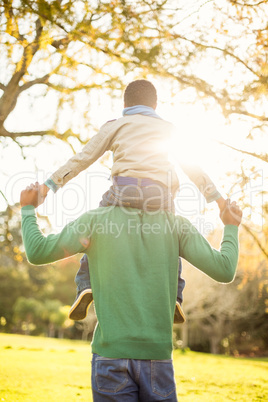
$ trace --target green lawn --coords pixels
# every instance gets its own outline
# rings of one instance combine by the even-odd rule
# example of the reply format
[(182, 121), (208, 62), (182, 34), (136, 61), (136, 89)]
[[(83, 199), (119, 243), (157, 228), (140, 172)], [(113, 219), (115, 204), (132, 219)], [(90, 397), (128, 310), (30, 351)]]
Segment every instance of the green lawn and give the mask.
[[(53, 402), (92, 401), (90, 383), (90, 367), (91, 353), (89, 344), (77, 341), (62, 340), (47, 338), (0, 334), (0, 402), (36, 402)], [(268, 401), (268, 359), (240, 359), (189, 352), (183, 353), (175, 350), (174, 355), (175, 372), (177, 385), (178, 401), (198, 401), (202, 402), (241, 401), (249, 402), (258, 401)]]

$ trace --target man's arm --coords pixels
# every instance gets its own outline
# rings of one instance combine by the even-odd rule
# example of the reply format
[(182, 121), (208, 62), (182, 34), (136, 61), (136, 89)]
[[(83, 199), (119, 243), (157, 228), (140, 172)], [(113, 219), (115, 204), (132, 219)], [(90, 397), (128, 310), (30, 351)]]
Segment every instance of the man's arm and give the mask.
[(223, 239), (219, 251), (213, 248), (209, 243), (194, 227), (187, 219), (181, 218), (180, 226), (181, 230), (179, 234), (179, 247), (181, 256), (193, 265), (218, 282), (222, 282), (227, 283), (232, 281), (235, 275), (239, 252), (238, 239), (238, 227), (242, 218), (242, 213), (235, 203), (230, 204), (228, 200), (226, 207), (221, 213), (221, 218), (225, 226)]
[(73, 222), (65, 226), (61, 233), (55, 235), (51, 234), (46, 237), (40, 230), (37, 223), (37, 219), (34, 208), (37, 206), (39, 194), (39, 185), (37, 183), (28, 187), (21, 194), (22, 218), (22, 236), (27, 258), (30, 263), (37, 265), (47, 264), (58, 260), (63, 259), (75, 254), (83, 252), (89, 247), (90, 239), (89, 240), (91, 218), (90, 214), (85, 214)]

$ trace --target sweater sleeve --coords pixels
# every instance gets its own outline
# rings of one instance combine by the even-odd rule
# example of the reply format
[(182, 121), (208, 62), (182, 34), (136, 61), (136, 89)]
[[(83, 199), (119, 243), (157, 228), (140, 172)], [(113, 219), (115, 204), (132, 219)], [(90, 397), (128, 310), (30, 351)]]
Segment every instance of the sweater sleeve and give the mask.
[(89, 247), (90, 239), (90, 216), (86, 213), (76, 220), (65, 226), (59, 234), (52, 234), (45, 236), (41, 231), (37, 223), (37, 219), (34, 208), (33, 206), (26, 206), (22, 208), (22, 236), (27, 258), (30, 263), (37, 265), (42, 265), (54, 262), (58, 260), (63, 259), (75, 254), (83, 252)]
[(224, 235), (221, 243), (220, 250), (214, 249), (209, 243), (188, 220), (183, 218), (183, 222), (180, 223), (179, 242), (180, 256), (187, 260), (190, 263), (197, 268), (202, 271), (216, 281), (226, 283), (231, 282), (234, 278), (236, 271), (239, 251), (238, 240), (238, 227), (233, 225), (226, 225), (224, 228)]
[(109, 123), (105, 123), (101, 128), (98, 134), (92, 137), (92, 138), (84, 147), (81, 152), (78, 153), (68, 160), (67, 162), (51, 175), (51, 177), (47, 180), (46, 185), (50, 188), (55, 192), (62, 187), (69, 181), (87, 168), (91, 165), (108, 150), (110, 149), (111, 140), (111, 136), (109, 132)]

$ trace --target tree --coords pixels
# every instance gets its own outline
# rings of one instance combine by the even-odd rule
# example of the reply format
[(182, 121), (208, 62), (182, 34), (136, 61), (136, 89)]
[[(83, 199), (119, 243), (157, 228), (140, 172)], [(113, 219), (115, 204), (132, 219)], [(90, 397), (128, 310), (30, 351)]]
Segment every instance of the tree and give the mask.
[[(258, 252), (258, 247), (242, 228), (240, 235), (240, 255), (236, 279), (230, 284), (220, 284), (213, 281), (205, 275), (194, 270), (184, 261), (183, 266), (183, 276), (186, 280), (186, 288), (184, 294), (184, 302), (183, 307), (186, 313), (188, 329), (188, 346), (197, 348), (215, 353), (220, 353), (226, 350), (230, 353), (234, 354), (242, 352), (251, 353), (257, 344), (262, 354), (267, 348), (267, 337), (263, 335), (267, 332), (267, 262), (264, 256)], [(241, 350), (239, 342), (244, 332), (252, 341), (243, 346), (247, 349)], [(219, 247), (216, 243), (217, 233), (210, 235), (210, 242)]]
[[(44, 130), (12, 132), (7, 127), (7, 118), (15, 108), (19, 99), (26, 92), (38, 87), (36, 94), (47, 96), (52, 91), (57, 94), (58, 104), (58, 113), (63, 106), (63, 102), (74, 100), (77, 93), (103, 89), (112, 95), (117, 91), (121, 91), (124, 84), (123, 75), (133, 70), (142, 75), (152, 74), (170, 78), (179, 84), (180, 89), (194, 88), (200, 97), (216, 101), (226, 118), (234, 113), (251, 118), (259, 122), (257, 129), (267, 124), (268, 118), (265, 112), (267, 85), (267, 61), (265, 57), (267, 42), (267, 28), (266, 24), (267, 6), (266, 1), (218, 1), (188, 6), (179, 1), (177, 5), (172, 0), (144, 1), (140, 0), (134, 3), (128, 0), (98, 1), (31, 1), (22, 0), (17, 2), (2, 0), (0, 4), (2, 15), (2, 41), (3, 61), (6, 66), (6, 73), (1, 82), (2, 95), (0, 105), (1, 117), (0, 136), (16, 139), (23, 136), (36, 135), (55, 135), (66, 140), (70, 136), (76, 136), (70, 127), (60, 134), (59, 121), (55, 119), (54, 126)], [(200, 63), (214, 72), (206, 74)]]
[[(165, 11), (165, 1), (142, 1), (132, 2), (115, 0), (111, 2), (101, 1), (92, 2), (86, 1), (30, 1), (0, 1), (2, 34), (1, 51), (3, 55), (2, 62), (5, 66), (6, 73), (0, 85), (2, 92), (0, 103), (0, 136), (10, 137), (20, 145), (19, 137), (52, 135), (65, 140), (72, 136), (81, 140), (80, 136), (73, 131), (78, 129), (75, 120), (63, 133), (60, 128), (59, 113), (66, 105), (82, 98), (76, 98), (77, 94), (90, 93), (98, 89), (105, 90), (112, 96), (122, 90), (124, 73), (138, 67), (144, 76), (148, 71), (148, 66), (153, 63), (158, 54), (159, 40), (156, 28), (159, 19)], [(56, 112), (53, 117), (55, 122), (50, 121), (50, 127), (31, 131), (14, 131), (8, 128), (8, 118), (25, 94), (49, 97), (52, 91), (57, 100)], [(80, 114), (79, 119), (86, 113), (89, 103), (85, 102)]]
[[(247, 158), (245, 163), (241, 160), (241, 167), (233, 176), (235, 184), (239, 179), (240, 202), (247, 208), (250, 203), (249, 197), (245, 198), (245, 188), (251, 174), (257, 176), (259, 170), (263, 170), (263, 180), (267, 180), (267, 154), (265, 146), (267, 139), (267, 88), (268, 84), (267, 53), (267, 1), (249, 0), (219, 0), (212, 2), (188, 2), (169, 0), (114, 0), (110, 1), (26, 0), (0, 0), (1, 41), (0, 46), (1, 69), (0, 80), (0, 148), (4, 149), (12, 143), (21, 148), (23, 157), (27, 157), (26, 149), (37, 145), (41, 141), (64, 141), (75, 151), (95, 133), (94, 106), (99, 96), (120, 97), (124, 86), (128, 81), (138, 77), (157, 78), (168, 84), (173, 96), (180, 93), (191, 102), (198, 100), (208, 108), (218, 111), (224, 116), (227, 122), (240, 121), (245, 122), (245, 141), (242, 146), (231, 143), (223, 145)], [(244, 229), (256, 243), (263, 254), (267, 259), (267, 204), (264, 184), (258, 194), (253, 194), (261, 200), (255, 206), (263, 220), (263, 227), (249, 216)], [(14, 252), (20, 258), (24, 258), (19, 248), (12, 247), (6, 220), (0, 234), (2, 244)], [(20, 111), (24, 104), (32, 110), (28, 123), (22, 121)], [(8, 220), (13, 221), (10, 210), (7, 211)], [(4, 257), (14, 260), (13, 255)]]
[(14, 308), (14, 321), (23, 332), (28, 335), (33, 333), (36, 334), (42, 334), (46, 333), (48, 337), (55, 337), (57, 331), (58, 336), (62, 338), (64, 334), (64, 329), (69, 327), (74, 324), (68, 319), (68, 306), (63, 306), (59, 300), (53, 300), (53, 299), (41, 301), (31, 297), (32, 298), (19, 297), (16, 301)]
[(65, 308), (59, 300), (50, 299), (43, 302), (43, 310), (41, 316), (43, 322), (46, 323), (47, 335), (49, 337), (55, 337), (57, 330), (59, 334), (59, 337), (63, 338), (64, 328), (68, 326), (67, 322), (68, 316), (68, 309)]
[[(73, 150), (77, 148), (95, 133), (94, 108), (97, 96), (119, 97), (126, 82), (135, 77), (155, 77), (169, 81), (174, 95), (183, 91), (192, 102), (198, 99), (209, 108), (218, 109), (230, 121), (237, 119), (244, 120), (247, 125), (246, 134), (247, 140), (241, 148), (229, 143), (228, 147), (263, 163), (268, 163), (267, 154), (262, 144), (252, 147), (252, 138), (265, 140), (268, 120), (267, 107), (268, 66), (266, 57), (267, 43), (267, 2), (252, 0), (218, 0), (214, 2), (195, 3), (175, 2), (171, 0), (145, 0), (85, 1), (41, 0), (37, 1), (25, 0), (14, 1), (0, 0), (1, 20), (1, 61), (3, 72), (0, 77), (0, 140), (3, 146), (9, 144), (10, 139), (23, 149), (54, 138), (67, 142)], [(39, 120), (21, 124), (19, 111), (24, 103), (33, 109), (30, 120), (37, 114)], [(250, 169), (262, 169), (262, 165), (258, 165), (251, 159), (249, 168), (238, 173), (238, 179), (243, 181), (250, 173)], [(45, 104), (51, 106), (46, 113), (38, 114)], [(248, 224), (250, 235), (255, 235)]]
[(32, 331), (36, 330), (36, 323), (40, 318), (42, 311), (42, 303), (34, 298), (27, 298), (21, 297), (17, 299), (14, 309), (15, 317), (16, 321), (19, 325), (26, 335), (30, 335)]
[[(20, 298), (31, 299), (42, 302), (47, 299), (57, 299), (64, 305), (69, 305), (73, 302), (75, 295), (75, 290), (74, 277), (79, 265), (79, 258), (76, 256), (60, 262), (52, 266), (48, 265), (42, 267), (30, 265), (27, 261), (22, 243), (21, 234), (21, 226), (19, 210), (16, 206), (8, 206), (5, 211), (0, 212), (0, 318), (4, 319), (5, 325), (0, 329), (9, 332), (14, 330), (14, 310), (16, 307), (16, 303)], [(44, 228), (44, 231), (48, 230), (47, 224), (47, 220), (43, 220), (39, 215), (39, 221)]]

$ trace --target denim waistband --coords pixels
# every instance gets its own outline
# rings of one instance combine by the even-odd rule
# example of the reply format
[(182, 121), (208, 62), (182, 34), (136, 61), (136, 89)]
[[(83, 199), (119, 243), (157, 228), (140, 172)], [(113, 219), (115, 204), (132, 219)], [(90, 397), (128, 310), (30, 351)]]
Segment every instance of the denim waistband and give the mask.
[(128, 177), (118, 176), (114, 176), (113, 179), (113, 183), (117, 185), (123, 185), (121, 186), (128, 185), (135, 185), (143, 187), (152, 185), (156, 185), (160, 186), (164, 188), (166, 187), (165, 185), (161, 183), (148, 178), (138, 178)]

